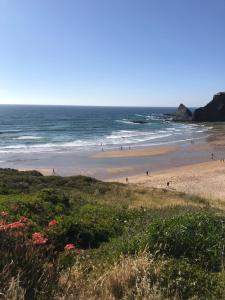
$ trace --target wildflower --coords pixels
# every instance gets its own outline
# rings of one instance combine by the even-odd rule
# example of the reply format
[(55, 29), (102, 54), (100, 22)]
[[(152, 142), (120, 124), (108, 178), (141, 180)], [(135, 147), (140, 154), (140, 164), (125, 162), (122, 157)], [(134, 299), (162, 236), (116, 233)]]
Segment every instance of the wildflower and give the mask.
[(35, 239), (43, 238), (43, 234), (41, 233), (36, 233), (38, 232), (32, 234), (32, 238)]
[(1, 211), (0, 214), (2, 217), (6, 217), (10, 214), (6, 211)]
[(58, 221), (54, 219), (50, 221), (48, 225), (50, 226), (55, 225), (59, 224), (58, 223)]
[(71, 250), (75, 248), (75, 245), (73, 244), (66, 244), (64, 248), (64, 250)]
[(6, 226), (11, 229), (16, 229), (25, 227), (25, 224), (20, 222), (21, 221), (18, 221), (11, 223), (7, 225)]
[(32, 233), (33, 243), (37, 245), (46, 244), (48, 240), (47, 238), (44, 238), (42, 233), (33, 233), (33, 235)]

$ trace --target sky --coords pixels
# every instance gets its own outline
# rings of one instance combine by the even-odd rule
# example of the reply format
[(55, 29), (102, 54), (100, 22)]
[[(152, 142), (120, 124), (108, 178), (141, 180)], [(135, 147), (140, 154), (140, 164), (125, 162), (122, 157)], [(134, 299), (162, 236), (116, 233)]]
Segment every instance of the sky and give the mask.
[(219, 0), (34, 0), (0, 0), (0, 104), (40, 104), (71, 105), (138, 106), (176, 106), (181, 102), (189, 106), (199, 106), (204, 105), (211, 100), (214, 94), (225, 89), (225, 0)]

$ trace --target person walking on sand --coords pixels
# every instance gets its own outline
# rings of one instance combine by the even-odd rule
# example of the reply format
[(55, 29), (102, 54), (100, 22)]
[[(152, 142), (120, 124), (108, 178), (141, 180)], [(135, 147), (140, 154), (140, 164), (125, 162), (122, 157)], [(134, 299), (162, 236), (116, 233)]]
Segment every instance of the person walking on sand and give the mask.
[(170, 183), (168, 180), (167, 185), (168, 188), (170, 184)]
[(126, 177), (126, 183), (128, 183), (128, 177)]
[(211, 153), (211, 158), (213, 161), (215, 157), (214, 153)]
[(146, 171), (146, 175), (149, 176), (149, 171)]
[(54, 167), (52, 173), (54, 175), (56, 175)]

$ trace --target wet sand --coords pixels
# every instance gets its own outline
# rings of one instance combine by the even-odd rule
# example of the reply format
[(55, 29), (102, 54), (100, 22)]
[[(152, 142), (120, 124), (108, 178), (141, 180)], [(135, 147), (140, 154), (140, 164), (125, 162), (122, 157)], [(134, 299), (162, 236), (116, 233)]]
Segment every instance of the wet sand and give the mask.
[(96, 153), (93, 157), (96, 158), (114, 158), (131, 157), (135, 157), (154, 156), (166, 154), (173, 152), (175, 152), (178, 150), (179, 146), (165, 146), (163, 147), (156, 147), (137, 149), (138, 148), (130, 149), (125, 149), (113, 151), (104, 151)]

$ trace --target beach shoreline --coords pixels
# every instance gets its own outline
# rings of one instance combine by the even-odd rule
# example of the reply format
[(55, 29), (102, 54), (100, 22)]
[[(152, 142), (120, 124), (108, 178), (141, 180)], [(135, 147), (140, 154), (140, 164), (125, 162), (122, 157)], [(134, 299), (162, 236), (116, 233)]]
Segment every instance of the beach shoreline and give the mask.
[(120, 150), (110, 150), (106, 151), (98, 152), (92, 157), (95, 158), (116, 158), (135, 157), (154, 156), (166, 154), (173, 152), (175, 152), (178, 150), (179, 146), (174, 146), (170, 145), (172, 146), (166, 146), (156, 147), (158, 146), (153, 147), (133, 148), (124, 149), (122, 146)]
[[(94, 161), (99, 168), (95, 174), (89, 167), (89, 171), (84, 169), (79, 172), (74, 168), (69, 169), (63, 165), (62, 170), (56, 168), (56, 175), (68, 176), (77, 175), (91, 176), (104, 181), (109, 181), (125, 183), (127, 178), (129, 184), (139, 185), (144, 187), (166, 189), (187, 193), (210, 199), (225, 199), (225, 182), (224, 178), (225, 172), (225, 163), (223, 160), (225, 157), (225, 140), (223, 134), (215, 136), (208, 141), (204, 141), (196, 143), (186, 143), (173, 146), (169, 145), (165, 146), (138, 148), (99, 152), (90, 155), (89, 159)], [(26, 170), (35, 169), (46, 176), (53, 175), (53, 167), (42, 166), (34, 168), (18, 168), (21, 170)], [(104, 173), (101, 173), (101, 164), (103, 165)], [(213, 161), (211, 156), (213, 152), (214, 156)]]

